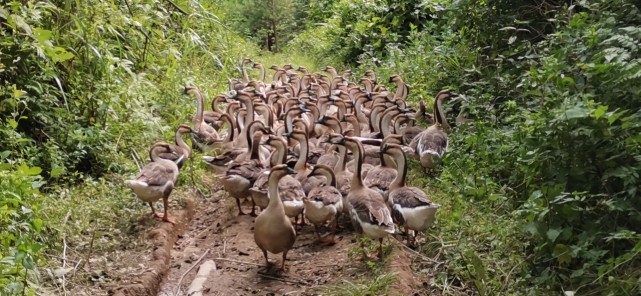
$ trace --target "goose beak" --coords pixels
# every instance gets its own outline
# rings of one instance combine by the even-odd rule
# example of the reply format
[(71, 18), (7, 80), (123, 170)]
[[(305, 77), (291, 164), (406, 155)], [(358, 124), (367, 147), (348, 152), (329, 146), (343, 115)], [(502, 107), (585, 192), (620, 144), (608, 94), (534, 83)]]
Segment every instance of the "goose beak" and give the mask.
[(450, 92), (450, 97), (451, 97), (455, 98), (460, 96), (458, 93), (454, 92)]
[(288, 175), (292, 175), (296, 174), (296, 171), (288, 166), (286, 167), (286, 171)]

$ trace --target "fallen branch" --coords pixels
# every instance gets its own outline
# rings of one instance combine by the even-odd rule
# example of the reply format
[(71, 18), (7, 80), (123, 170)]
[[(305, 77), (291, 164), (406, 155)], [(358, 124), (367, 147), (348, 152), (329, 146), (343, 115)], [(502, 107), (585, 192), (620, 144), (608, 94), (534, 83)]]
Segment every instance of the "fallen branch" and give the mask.
[(206, 282), (208, 277), (211, 272), (216, 270), (216, 263), (212, 260), (207, 260), (200, 266), (198, 272), (196, 276), (190, 285), (186, 295), (193, 296), (202, 296), (203, 294), (202, 292), (204, 283)]
[(275, 277), (264, 273), (258, 272), (257, 274), (260, 276), (268, 279), (280, 281), (290, 283), (303, 285), (307, 285), (307, 283), (305, 282), (293, 280), (290, 280), (282, 278)]
[(231, 259), (223, 258), (216, 258), (213, 260), (218, 260), (231, 262), (236, 263), (249, 265), (258, 266), (262, 266), (264, 265), (248, 262), (240, 261)]
[(393, 238), (407, 251), (408, 251), (414, 255), (426, 261), (428, 261), (434, 263), (438, 263), (438, 261), (421, 254), (414, 250), (410, 248), (404, 244), (396, 238)]
[(174, 293), (174, 296), (177, 296), (180, 289), (180, 286), (185, 277), (195, 266), (199, 264), (202, 259), (209, 253), (210, 249), (207, 249), (195, 263), (184, 273), (183, 273), (178, 282), (177, 285), (176, 289)]

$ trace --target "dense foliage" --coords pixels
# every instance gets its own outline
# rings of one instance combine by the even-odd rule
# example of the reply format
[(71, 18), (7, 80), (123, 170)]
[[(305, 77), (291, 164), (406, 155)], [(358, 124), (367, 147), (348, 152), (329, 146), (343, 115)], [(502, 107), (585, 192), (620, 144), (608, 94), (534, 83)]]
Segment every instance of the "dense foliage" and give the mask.
[[(43, 217), (42, 204), (45, 197), (39, 190), (46, 183), (47, 203), (56, 207), (62, 205), (51, 201), (68, 196), (57, 192), (56, 183), (61, 187), (113, 173), (133, 173), (132, 151), (143, 150), (163, 135), (173, 135), (173, 127), (188, 120), (195, 107), (193, 99), (179, 95), (186, 84), (195, 83), (205, 90), (226, 87), (226, 78), (234, 71), (240, 58), (253, 48), (221, 25), (216, 7), (195, 1), (98, 1), (10, 1), (0, 8), (0, 134), (3, 139), (0, 143), (0, 259), (0, 295), (32, 294), (29, 283), (37, 280), (37, 266), (42, 260), (42, 248), (61, 246), (54, 225), (64, 227), (63, 217), (88, 204), (103, 202), (99, 194), (88, 195), (68, 209), (47, 208), (48, 218)], [(61, 217), (50, 216), (56, 211), (63, 212)], [(46, 241), (42, 231), (51, 232)], [(94, 187), (89, 181), (85, 186)]]
[[(297, 53), (318, 63), (347, 66), (358, 72), (373, 68), (382, 78), (398, 72), (411, 84), (410, 99), (430, 101), (438, 90), (451, 87), (467, 97), (465, 109), (475, 121), (472, 126), (458, 127), (450, 136), (451, 142), (443, 173), (438, 181), (413, 171), (411, 183), (423, 185), (444, 205), (432, 236), (423, 248), (428, 255), (441, 257), (433, 283), (443, 294), (547, 294), (573, 290), (585, 294), (629, 295), (641, 292), (641, 196), (640, 192), (641, 154), (641, 7), (638, 1), (438, 0), (283, 0), (261, 1), (171, 1), (149, 0), (11, 1), (0, 8), (0, 185), (0, 295), (32, 294), (47, 252), (60, 247), (62, 227), (69, 227), (70, 246), (98, 233), (127, 236), (103, 229), (108, 222), (126, 225), (131, 202), (117, 175), (134, 173), (133, 153), (144, 151), (151, 142), (172, 137), (172, 127), (187, 121), (194, 105), (190, 98), (179, 95), (183, 86), (193, 82), (206, 91), (222, 90), (228, 77), (235, 76), (238, 59), (257, 52), (231, 29), (271, 51), (288, 51), (288, 60), (265, 57), (265, 64), (290, 62)], [(114, 211), (113, 216), (99, 218), (103, 206)], [(63, 225), (69, 216), (79, 215), (71, 226)]]
[[(451, 214), (438, 222), (440, 231), (464, 232), (474, 237), (456, 238), (458, 251), (449, 252), (449, 282), (468, 281), (481, 294), (505, 292), (505, 285), (513, 284), (507, 291), (579, 290), (599, 294), (638, 293), (641, 243), (639, 177), (641, 170), (641, 89), (638, 83), (641, 79), (641, 13), (635, 1), (446, 1), (322, 1), (332, 12), (319, 15), (326, 18), (325, 26), (311, 26), (290, 43), (290, 47), (330, 58), (325, 61), (358, 65), (361, 70), (374, 68), (383, 78), (398, 72), (412, 85), (411, 96), (414, 100), (429, 100), (440, 88), (453, 88), (467, 96), (466, 109), (476, 120), (473, 128), (462, 128), (452, 134), (452, 147), (441, 182), (430, 183), (453, 196)], [(496, 219), (478, 229), (487, 219), (468, 210), (467, 202)], [(504, 217), (511, 220), (516, 232), (506, 234), (498, 230)], [(487, 268), (506, 272), (498, 280), (478, 271)], [(460, 193), (468, 200), (456, 199)], [(501, 252), (509, 246), (510, 252)]]
[(227, 23), (235, 30), (243, 36), (257, 43), (264, 49), (273, 52), (279, 52), (283, 44), (289, 42), (302, 27), (306, 18), (307, 6), (306, 1), (302, 0), (227, 0), (220, 1), (226, 16)]

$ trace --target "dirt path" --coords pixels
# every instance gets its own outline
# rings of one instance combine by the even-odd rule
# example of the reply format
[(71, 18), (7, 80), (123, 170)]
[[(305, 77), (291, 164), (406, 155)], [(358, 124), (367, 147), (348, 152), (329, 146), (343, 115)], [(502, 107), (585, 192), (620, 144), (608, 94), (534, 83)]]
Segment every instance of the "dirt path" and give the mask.
[[(253, 238), (253, 223), (255, 218), (248, 216), (236, 216), (235, 203), (222, 189), (216, 189), (210, 198), (196, 200), (193, 219), (172, 247), (169, 270), (160, 287), (160, 296), (187, 295), (186, 291), (196, 275), (199, 265), (208, 260), (214, 260), (217, 269), (210, 274), (203, 287), (203, 295), (318, 295), (335, 294), (339, 292), (324, 289), (360, 288), (366, 289), (368, 281), (376, 281), (375, 276), (387, 273), (393, 274), (394, 280), (385, 294), (392, 295), (423, 295), (424, 281), (413, 270), (417, 269), (416, 264), (409, 253), (396, 243), (388, 243), (388, 259), (383, 263), (369, 263), (352, 259), (349, 253), (357, 243), (357, 236), (346, 230), (339, 231), (336, 244), (332, 246), (323, 246), (314, 242), (316, 238), (312, 226), (308, 225), (298, 230), (299, 234), (293, 249), (289, 252), (287, 260), (288, 272), (280, 273), (274, 270), (266, 271), (262, 254), (255, 244)], [(270, 254), (270, 262), (279, 263), (282, 257)], [(358, 283), (364, 283), (361, 288)]]

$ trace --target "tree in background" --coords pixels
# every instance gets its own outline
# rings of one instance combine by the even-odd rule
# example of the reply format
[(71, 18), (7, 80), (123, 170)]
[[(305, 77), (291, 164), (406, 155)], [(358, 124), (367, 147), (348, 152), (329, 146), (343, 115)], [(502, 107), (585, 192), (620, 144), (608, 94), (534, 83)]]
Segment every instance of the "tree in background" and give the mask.
[(278, 52), (284, 43), (290, 40), (301, 25), (296, 21), (302, 19), (302, 14), (305, 10), (306, 4), (299, 0), (252, 0), (248, 1), (234, 0), (221, 2), (224, 7), (229, 21), (236, 30), (255, 41), (263, 48), (272, 52)]

